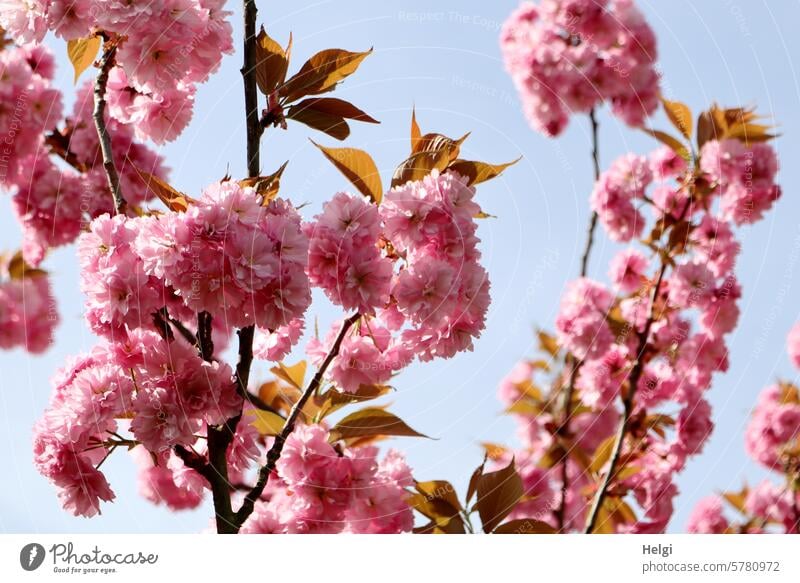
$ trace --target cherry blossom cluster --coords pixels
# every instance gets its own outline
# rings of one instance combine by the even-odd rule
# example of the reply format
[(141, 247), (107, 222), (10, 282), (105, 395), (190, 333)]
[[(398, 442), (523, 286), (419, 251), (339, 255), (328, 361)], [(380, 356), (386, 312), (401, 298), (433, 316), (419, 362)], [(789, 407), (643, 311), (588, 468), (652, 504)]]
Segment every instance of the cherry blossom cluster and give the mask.
[(242, 533), (272, 534), (281, 533), (352, 533), (381, 534), (409, 532), (413, 525), (413, 518), (406, 489), (415, 483), (403, 456), (394, 450), (389, 450), (381, 460), (376, 446), (347, 447), (338, 443), (330, 444), (330, 432), (321, 425), (310, 425), (297, 427), (287, 441), (283, 454), (277, 464), (276, 475), (249, 519), (243, 526)]
[[(0, 75), (4, 80), (0, 89), (0, 131), (3, 137), (0, 147), (0, 188), (11, 192), (13, 210), (22, 230), (22, 259), (26, 269), (40, 266), (49, 249), (73, 242), (93, 217), (113, 210), (92, 116), (93, 104), (91, 84), (87, 83), (80, 88), (70, 116), (63, 120), (61, 93), (51, 85), (55, 70), (53, 54), (44, 46), (29, 44), (21, 46), (10, 46), (0, 51)], [(37, 272), (36, 278), (4, 283), (3, 347), (22, 346), (33, 352), (41, 352), (47, 348), (58, 318), (46, 276)], [(132, 205), (140, 205), (153, 196), (143, 185), (136, 168), (141, 168), (154, 175), (163, 177), (167, 174), (160, 157), (134, 139), (132, 128), (108, 118), (108, 126), (123, 187)]]
[(227, 180), (211, 185), (186, 212), (133, 217), (103, 215), (92, 221), (88, 233), (80, 237), (81, 287), (87, 298), (86, 320), (94, 332), (110, 337), (137, 328), (154, 328), (153, 315), (165, 308), (178, 319), (205, 311), (227, 329), (252, 325), (279, 333), (303, 315), (311, 300), (309, 284), (305, 271), (308, 243), (301, 229), (300, 217), (290, 203), (277, 199), (262, 207), (262, 199), (252, 189)]
[[(536, 504), (521, 505), (517, 511), (565, 530), (583, 530), (591, 499), (605, 472), (613, 470), (613, 478), (595, 529), (622, 532), (662, 532), (673, 513), (672, 501), (678, 492), (674, 476), (684, 468), (688, 458), (699, 453), (712, 430), (711, 407), (703, 394), (711, 387), (713, 374), (728, 370), (728, 354), (725, 337), (737, 324), (741, 289), (733, 270), (740, 247), (733, 230), (736, 225), (757, 222), (781, 194), (775, 179), (777, 164), (774, 149), (767, 143), (750, 144), (730, 139), (705, 143), (693, 168), (673, 150), (663, 147), (647, 157), (628, 154), (615, 161), (598, 179), (589, 201), (611, 239), (629, 243), (642, 236), (641, 248), (632, 244), (613, 257), (609, 271), (610, 286), (584, 276), (567, 284), (555, 324), (557, 346), (551, 354), (567, 364), (554, 374), (552, 397), (543, 396), (538, 388), (552, 364), (541, 360), (521, 362), (501, 384), (500, 397), (519, 421), (524, 450), (514, 454), (527, 488), (537, 493)], [(623, 402), (626, 432), (615, 467), (611, 468), (607, 457), (623, 412), (616, 403)], [(573, 391), (567, 414), (561, 406), (566, 390)], [(752, 443), (769, 450), (769, 442), (760, 434)], [(629, 504), (635, 501), (642, 512), (638, 517)], [(779, 427), (765, 418), (761, 422)], [(645, 219), (647, 208), (653, 219)]]
[[(416, 357), (422, 361), (451, 357), (459, 352), (471, 349), (473, 340), (483, 329), (490, 298), (488, 276), (480, 264), (475, 218), (481, 209), (473, 199), (475, 191), (460, 175), (450, 171), (443, 173), (434, 170), (429, 176), (389, 190), (380, 206), (348, 194), (338, 193), (307, 228), (310, 240), (309, 275), (313, 284), (322, 288), (334, 303), (370, 316), (358, 332), (348, 336), (342, 345), (339, 356), (329, 370), (329, 377), (345, 390), (354, 391), (362, 384), (382, 384)], [(313, 362), (319, 363), (335, 338), (335, 327), (323, 341), (311, 340), (307, 349)]]
[[(434, 174), (390, 191), (381, 206), (342, 192), (326, 203), (321, 214), (305, 226), (293, 206), (280, 198), (265, 199), (256, 189), (228, 179), (211, 185), (196, 199), (188, 199), (185, 212), (150, 213), (133, 217), (103, 214), (94, 219), (78, 240), (82, 290), (87, 298), (86, 320), (93, 331), (106, 339), (90, 356), (79, 359), (55, 380), (52, 403), (37, 427), (36, 448), (39, 470), (56, 484), (67, 510), (91, 516), (112, 494), (101, 472), (95, 470), (103, 456), (119, 445), (133, 447), (140, 467), (140, 490), (149, 499), (175, 509), (199, 505), (207, 480), (176, 454), (175, 447), (191, 448), (193, 455), (204, 456), (205, 446), (199, 436), (207, 425), (218, 426), (242, 412), (242, 398), (235, 388), (230, 367), (199, 351), (193, 336), (176, 332), (194, 330), (204, 313), (214, 324), (212, 351), (224, 347), (232, 328), (257, 327), (254, 357), (275, 361), (282, 359), (302, 336), (305, 312), (311, 301), (310, 284), (318, 285), (336, 303), (360, 314), (356, 326), (339, 340), (338, 353), (327, 368), (326, 377), (338, 390), (356, 392), (364, 385), (384, 384), (415, 357), (425, 360), (466, 350), (482, 329), (489, 300), (487, 275), (480, 265), (474, 216), (480, 212), (472, 189), (458, 174)], [(394, 453), (379, 463), (374, 448), (333, 449), (323, 426), (309, 426), (292, 435), (276, 468), (280, 480), (273, 481), (251, 527), (253, 531), (304, 528), (315, 531), (394, 532), (409, 530), (412, 523), (404, 489), (409, 480), (404, 462)], [(241, 421), (228, 453), (230, 478), (241, 477), (267, 444), (248, 422)], [(311, 339), (306, 348), (313, 362), (320, 366), (337, 342), (337, 328), (323, 340)], [(307, 480), (325, 479), (331, 498), (330, 507), (318, 507), (319, 487)], [(128, 425), (134, 439), (120, 442), (119, 424)], [(307, 448), (316, 452), (310, 460), (304, 457)]]
[[(746, 487), (740, 492), (728, 493), (724, 496), (713, 495), (700, 500), (692, 512), (687, 525), (687, 531), (695, 533), (764, 533), (773, 532), (800, 533), (800, 389), (787, 381), (767, 386), (760, 394), (745, 433), (745, 449), (751, 458), (768, 469), (783, 477), (783, 484), (777, 484), (766, 478), (753, 488)], [(796, 324), (790, 332), (787, 347), (790, 358), (795, 367), (800, 369), (800, 324)], [(732, 505), (739, 513), (739, 521), (730, 520), (725, 513), (725, 505)]]
[(62, 116), (62, 97), (60, 92), (51, 85), (55, 72), (55, 63), (52, 54), (44, 47), (33, 45), (0, 49), (0, 132), (0, 187), (9, 188), (19, 181), (27, 179), (29, 157), (35, 154), (41, 144), (43, 134), (55, 128)]
[[(224, 363), (203, 361), (193, 346), (181, 339), (168, 340), (154, 332), (134, 330), (122, 341), (101, 343), (88, 354), (74, 358), (52, 379), (54, 388), (49, 406), (35, 427), (34, 450), (36, 468), (55, 485), (64, 508), (77, 515), (92, 516), (98, 512), (100, 501), (111, 501), (114, 496), (106, 479), (97, 466), (114, 447), (139, 443), (164, 463), (160, 469), (175, 467), (169, 463), (170, 449), (177, 445), (193, 446), (205, 424), (219, 424), (241, 410), (242, 400), (236, 392), (231, 369)], [(128, 426), (136, 441), (127, 441), (118, 434), (122, 424)], [(184, 475), (183, 488), (191, 490), (191, 484), (197, 482), (197, 476)], [(189, 471), (175, 468), (175, 479)], [(229, 455), (236, 457), (237, 448), (231, 448)]]
[[(92, 118), (93, 102), (91, 83), (86, 82), (79, 89), (72, 112), (66, 121), (68, 135), (64, 152), (73, 167), (65, 168), (53, 161), (44, 145), (22, 163), (25, 173), (15, 182), (14, 209), (23, 230), (23, 251), (26, 261), (32, 265), (39, 265), (49, 249), (73, 242), (91, 219), (105, 213), (113, 212), (113, 203), (110, 197), (97, 134)], [(132, 128), (109, 118), (107, 122), (116, 166), (120, 175), (120, 184), (130, 205), (138, 206), (154, 197), (142, 181), (139, 169), (156, 176), (165, 177), (167, 172), (161, 157), (134, 139)]]
[(231, 12), (224, 10), (224, 0), (171, 0), (164, 2), (133, 3), (116, 0), (80, 0), (69, 1), (4, 2), (0, 7), (0, 24), (18, 42), (41, 42), (49, 29), (65, 40), (81, 39), (100, 32), (118, 42), (117, 66), (112, 70), (108, 87), (108, 99), (112, 117), (134, 128), (138, 139), (151, 139), (158, 143), (175, 139), (191, 120), (196, 85), (205, 81), (219, 66), (223, 54), (232, 53), (232, 29), (227, 19)]
[(565, 129), (570, 113), (587, 112), (603, 102), (610, 102), (614, 114), (630, 126), (640, 126), (646, 116), (657, 108), (659, 92), (659, 76), (655, 66), (656, 54), (656, 40), (653, 32), (632, 0), (542, 0), (540, 5), (525, 1), (504, 23), (500, 42), (506, 67), (521, 97), (525, 114), (533, 128), (549, 136), (556, 136)]
[(10, 271), (13, 259), (0, 257), (0, 349), (8, 350), (19, 346), (31, 353), (42, 353), (52, 344), (54, 330), (59, 321), (55, 300), (52, 294), (49, 277), (42, 273), (23, 273), (19, 275)]

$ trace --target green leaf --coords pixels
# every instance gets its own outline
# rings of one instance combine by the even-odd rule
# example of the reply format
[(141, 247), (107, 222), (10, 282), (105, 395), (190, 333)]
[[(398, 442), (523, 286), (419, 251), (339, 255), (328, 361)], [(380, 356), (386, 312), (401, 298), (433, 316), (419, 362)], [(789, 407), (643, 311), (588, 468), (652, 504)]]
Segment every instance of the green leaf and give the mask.
[(374, 407), (362, 409), (347, 416), (336, 424), (330, 432), (329, 441), (332, 443), (339, 440), (357, 438), (381, 436), (395, 436), (428, 437), (413, 429), (395, 415), (383, 409)]
[(375, 203), (380, 204), (383, 194), (383, 188), (377, 167), (371, 156), (363, 150), (352, 148), (330, 148), (321, 146), (312, 140), (312, 142), (339, 171), (364, 195)]
[(495, 472), (485, 473), (481, 475), (477, 482), (477, 500), (476, 505), (481, 519), (484, 532), (488, 533), (493, 531), (513, 509), (523, 495), (523, 487), (522, 480), (515, 468), (514, 460), (512, 459), (508, 466)]
[(86, 38), (74, 39), (68, 41), (67, 46), (67, 51), (68, 57), (74, 68), (74, 83), (76, 83), (83, 72), (92, 65), (101, 45), (101, 39), (96, 36), (91, 36)]

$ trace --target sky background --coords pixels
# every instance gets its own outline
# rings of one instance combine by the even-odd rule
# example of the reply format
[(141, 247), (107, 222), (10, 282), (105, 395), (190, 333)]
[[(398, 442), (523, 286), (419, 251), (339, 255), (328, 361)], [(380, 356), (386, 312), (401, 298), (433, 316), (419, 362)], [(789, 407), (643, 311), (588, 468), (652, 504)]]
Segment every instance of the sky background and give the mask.
[[(524, 158), (499, 179), (478, 187), (478, 201), (496, 218), (480, 222), (484, 262), (491, 277), (493, 302), (485, 331), (473, 351), (446, 361), (413, 365), (396, 378), (391, 410), (436, 440), (400, 438), (391, 444), (405, 451), (418, 479), (449, 479), (463, 492), (470, 474), (481, 459), (480, 440), (516, 444), (513, 422), (502, 414), (495, 387), (515, 362), (532, 354), (534, 326), (551, 327), (564, 284), (577, 275), (585, 234), (592, 177), (589, 124), (585, 116), (572, 117), (568, 130), (558, 139), (547, 139), (528, 128), (509, 77), (504, 72), (498, 46), (499, 28), (516, 2), (440, 1), (409, 0), (385, 2), (331, 0), (319, 2), (259, 3), (259, 19), (282, 44), (294, 32), (293, 71), (315, 51), (331, 47), (375, 51), (335, 93), (381, 120), (381, 125), (355, 124), (347, 144), (370, 151), (388, 183), (393, 168), (407, 155), (412, 103), (422, 130), (457, 136), (472, 131), (461, 157), (496, 162)], [(728, 337), (732, 362), (728, 374), (717, 377), (709, 394), (717, 427), (703, 454), (693, 459), (679, 478), (679, 495), (670, 531), (681, 531), (696, 500), (709, 493), (759, 481), (765, 474), (743, 452), (743, 429), (758, 392), (766, 383), (795, 375), (784, 352), (785, 336), (799, 314), (800, 205), (799, 201), (800, 87), (793, 57), (800, 54), (800, 35), (796, 34), (800, 2), (660, 1), (637, 2), (657, 34), (664, 95), (686, 102), (696, 113), (715, 101), (726, 106), (755, 105), (779, 124), (782, 137), (775, 142), (782, 164), (779, 179), (785, 195), (761, 223), (738, 231), (744, 248), (736, 268), (744, 291), (739, 328)], [(133, 462), (120, 450), (103, 465), (118, 500), (93, 519), (74, 518), (61, 510), (53, 489), (32, 467), (31, 428), (48, 403), (50, 377), (68, 355), (91, 348), (94, 340), (83, 324), (74, 246), (49, 255), (44, 266), (52, 273), (62, 319), (53, 348), (38, 358), (19, 350), (0, 353), (0, 447), (3, 472), (0, 481), (0, 532), (198, 532), (209, 525), (210, 504), (196, 511), (173, 514), (138, 497)], [(234, 35), (237, 54), (226, 57), (218, 74), (198, 90), (193, 123), (177, 141), (163, 148), (175, 187), (193, 195), (230, 171), (233, 177), (244, 176), (245, 140), (240, 70), (240, 10), (234, 2)], [(289, 159), (280, 191), (298, 204), (307, 202), (306, 219), (319, 210), (323, 201), (349, 185), (306, 138), (333, 146), (335, 141), (290, 121), (290, 131), (269, 130), (262, 143), (262, 168), (269, 173)], [(604, 107), (599, 113), (601, 167), (626, 151), (646, 153), (656, 146), (651, 138), (616, 121)], [(20, 239), (7, 194), (0, 197), (0, 249), (17, 249)], [(589, 274), (604, 279), (608, 260), (618, 248), (599, 230)], [(59, 83), (70, 102), (71, 78), (64, 42), (50, 37), (47, 41), (59, 56)], [(318, 295), (308, 315), (319, 318), (322, 330), (340, 314)], [(252, 376), (255, 382), (269, 378), (268, 365), (260, 363)], [(667, 121), (658, 115), (653, 126), (666, 129)]]

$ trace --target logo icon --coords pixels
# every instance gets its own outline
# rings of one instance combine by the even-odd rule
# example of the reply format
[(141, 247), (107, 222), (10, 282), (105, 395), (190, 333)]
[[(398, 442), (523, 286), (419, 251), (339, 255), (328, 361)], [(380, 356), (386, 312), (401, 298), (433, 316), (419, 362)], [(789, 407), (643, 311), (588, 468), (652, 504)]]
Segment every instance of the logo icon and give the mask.
[(29, 543), (22, 548), (20, 552), (20, 563), (23, 569), (27, 571), (33, 571), (41, 566), (45, 558), (46, 553), (44, 548), (41, 544), (35, 543)]

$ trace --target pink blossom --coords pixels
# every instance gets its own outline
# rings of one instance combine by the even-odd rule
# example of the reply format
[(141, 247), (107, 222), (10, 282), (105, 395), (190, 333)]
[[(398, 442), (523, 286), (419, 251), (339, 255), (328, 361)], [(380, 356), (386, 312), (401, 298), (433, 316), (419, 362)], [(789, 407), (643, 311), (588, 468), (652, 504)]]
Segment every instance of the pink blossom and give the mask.
[(645, 117), (656, 109), (658, 98), (658, 76), (654, 68), (656, 53), (654, 34), (633, 2), (619, 0), (611, 2), (580, 2), (573, 0), (544, 0), (540, 6), (525, 1), (504, 23), (500, 40), (505, 65), (520, 95), (526, 116), (533, 128), (551, 137), (560, 134), (566, 125), (570, 113), (585, 112), (605, 101), (610, 101), (614, 113), (630, 125), (639, 126)]
[(584, 362), (582, 366), (575, 386), (580, 389), (582, 401), (591, 407), (601, 408), (610, 404), (620, 393), (623, 384), (627, 379), (632, 365), (628, 357), (628, 351), (624, 346), (612, 345), (607, 352), (597, 359)]
[(687, 455), (694, 455), (701, 452), (704, 444), (713, 429), (714, 425), (711, 419), (711, 408), (708, 402), (702, 398), (695, 402), (687, 404), (681, 411), (676, 421), (676, 446)]
[(778, 487), (768, 481), (764, 480), (748, 492), (745, 501), (745, 509), (749, 515), (771, 522), (785, 525), (789, 530), (793, 527), (797, 519), (792, 501), (793, 492), (785, 488)]
[(139, 492), (144, 498), (157, 505), (162, 503), (172, 510), (178, 510), (193, 509), (200, 505), (203, 499), (202, 492), (197, 492), (177, 485), (172, 471), (168, 465), (168, 460), (175, 455), (168, 452), (157, 457), (158, 465), (155, 465), (150, 452), (141, 446), (133, 449), (131, 453), (139, 467), (138, 474), (138, 484)]
[(669, 300), (679, 308), (687, 308), (694, 307), (700, 309), (705, 308), (712, 298), (716, 284), (713, 274), (705, 263), (695, 261), (677, 266), (668, 280), (668, 292)]
[(725, 518), (723, 510), (723, 504), (718, 496), (709, 496), (700, 500), (694, 508), (688, 520), (687, 527), (687, 532), (701, 534), (723, 534), (729, 527), (729, 521)]
[(276, 329), (303, 315), (311, 300), (308, 279), (305, 273), (307, 241), (300, 228), (300, 219), (295, 209), (283, 200), (274, 200), (265, 207), (260, 206), (258, 197), (252, 188), (243, 188), (233, 181), (212, 184), (186, 213), (138, 220), (136, 226), (138, 231), (134, 247), (143, 264), (144, 272), (176, 290), (187, 307), (196, 311), (205, 311), (226, 322), (228, 326), (239, 327), (255, 324), (262, 328)]
[(753, 223), (761, 219), (763, 215), (781, 195), (781, 187), (774, 182), (778, 168), (777, 157), (773, 147), (766, 143), (756, 143), (749, 147), (734, 138), (720, 141), (710, 141), (703, 146), (700, 163), (701, 169), (717, 184), (721, 196), (720, 215), (723, 219), (733, 221), (738, 225)]
[(665, 145), (660, 147), (651, 153), (649, 157), (649, 162), (651, 171), (655, 179), (661, 181), (665, 181), (671, 178), (677, 178), (686, 172), (688, 168), (686, 160), (680, 156), (671, 148)]
[(642, 286), (643, 280), (646, 276), (649, 263), (646, 257), (639, 251), (635, 249), (627, 249), (620, 252), (612, 259), (609, 270), (609, 277), (620, 290), (626, 293), (634, 292)]
[(800, 369), (800, 321), (791, 328), (787, 338), (787, 351), (792, 363), (796, 368)]
[(608, 348), (612, 341), (612, 334), (605, 319), (613, 299), (610, 293), (604, 286), (587, 278), (580, 278), (569, 283), (562, 298), (559, 313), (555, 323), (559, 342), (580, 358), (601, 356)]
[(752, 458), (769, 468), (779, 470), (783, 468), (784, 451), (796, 447), (800, 438), (800, 403), (789, 386), (774, 384), (765, 388), (761, 393), (745, 433), (745, 449)]
[(254, 342), (253, 350), (255, 358), (276, 362), (281, 360), (287, 356), (293, 347), (299, 340), (303, 332), (304, 322), (302, 319), (298, 318), (279, 328), (272, 332), (268, 333), (261, 331), (257, 332)]
[(60, 321), (49, 278), (46, 274), (25, 274), (22, 278), (12, 277), (8, 270), (9, 266), (9, 258), (0, 258), (0, 348), (8, 350), (19, 346), (34, 354), (42, 353), (52, 345), (54, 329)]
[(741, 247), (735, 237), (729, 224), (706, 213), (699, 224), (692, 232), (690, 238), (693, 248), (697, 254), (711, 270), (715, 277), (723, 277), (732, 271)]

